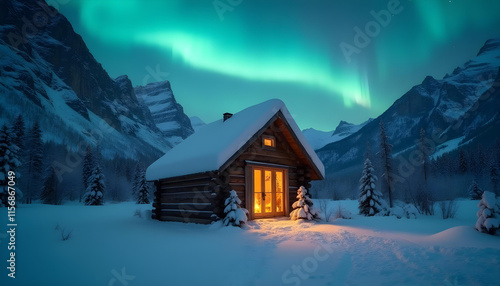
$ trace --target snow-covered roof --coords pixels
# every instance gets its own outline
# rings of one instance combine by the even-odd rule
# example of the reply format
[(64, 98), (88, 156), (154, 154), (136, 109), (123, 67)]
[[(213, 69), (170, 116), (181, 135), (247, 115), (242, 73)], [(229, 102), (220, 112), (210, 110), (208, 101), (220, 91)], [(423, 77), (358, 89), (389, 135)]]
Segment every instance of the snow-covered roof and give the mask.
[(247, 108), (235, 114), (229, 119), (224, 122), (222, 119), (206, 125), (182, 142), (169, 151), (162, 157), (149, 166), (146, 173), (147, 180), (151, 181), (160, 179), (204, 172), (218, 170), (236, 153), (280, 110), (294, 134), (311, 160), (323, 177), (325, 173), (323, 164), (305, 138), (283, 102), (278, 99), (272, 99)]

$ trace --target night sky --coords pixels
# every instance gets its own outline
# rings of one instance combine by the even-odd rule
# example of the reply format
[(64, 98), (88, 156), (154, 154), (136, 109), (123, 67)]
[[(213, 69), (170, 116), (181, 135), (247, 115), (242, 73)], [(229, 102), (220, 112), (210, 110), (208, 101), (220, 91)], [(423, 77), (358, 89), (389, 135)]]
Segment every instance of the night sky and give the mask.
[(126, 73), (135, 86), (161, 80), (171, 81), (174, 94), (189, 116), (198, 116), (207, 122), (219, 119), (223, 112), (236, 112), (246, 107), (271, 98), (279, 98), (283, 100), (301, 128), (312, 127), (323, 130), (333, 130), (340, 120), (358, 123), (379, 115), (414, 85), (420, 83), (427, 74), (440, 78), (475, 55), (487, 39), (497, 37), (500, 26), (500, 1), (433, 0), (369, 1), (364, 0), (336, 1), (311, 1), (297, 0), (277, 1), (247, 0), (151, 1), (129, 0), (64, 0), (55, 5), (69, 20), (88, 45), (91, 52), (113, 78)]

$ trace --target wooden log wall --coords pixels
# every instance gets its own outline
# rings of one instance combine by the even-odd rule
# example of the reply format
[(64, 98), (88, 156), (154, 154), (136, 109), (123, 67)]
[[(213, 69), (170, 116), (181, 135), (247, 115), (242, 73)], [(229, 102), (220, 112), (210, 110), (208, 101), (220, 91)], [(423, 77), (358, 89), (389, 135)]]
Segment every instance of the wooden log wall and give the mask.
[(163, 221), (174, 221), (204, 223), (209, 223), (216, 219), (214, 215), (214, 207), (218, 203), (216, 199), (218, 190), (215, 182), (214, 184), (214, 174), (207, 173), (193, 175), (161, 180), (155, 183), (156, 187), (155, 198), (153, 205), (153, 218)]

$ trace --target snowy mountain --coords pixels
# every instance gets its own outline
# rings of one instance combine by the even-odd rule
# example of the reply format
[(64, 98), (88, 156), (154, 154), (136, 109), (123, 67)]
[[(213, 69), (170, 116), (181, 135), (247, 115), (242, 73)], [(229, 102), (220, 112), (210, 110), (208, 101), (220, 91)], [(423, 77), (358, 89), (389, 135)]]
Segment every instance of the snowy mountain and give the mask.
[(191, 122), (191, 124), (195, 132), (199, 130), (202, 127), (206, 125), (206, 123), (200, 118), (196, 116), (193, 116), (189, 118)]
[(167, 137), (169, 137), (171, 142), (175, 144), (186, 138), (194, 132), (189, 118), (183, 111), (183, 107), (176, 101), (170, 85), (170, 81), (164, 81), (162, 82), (150, 83), (145, 86), (138, 86), (134, 89), (139, 101), (143, 103), (148, 109), (157, 128)]
[(360, 130), (365, 125), (373, 120), (372, 117), (366, 121), (358, 125), (350, 123), (345, 121), (341, 121), (334, 131), (323, 131), (317, 130), (313, 128), (304, 129), (302, 132), (308, 141), (315, 150), (317, 150), (323, 147), (328, 144), (335, 142), (347, 137), (356, 132)]
[(373, 120), (372, 118), (371, 118), (366, 121), (358, 125), (353, 124), (345, 121), (341, 121), (335, 130), (332, 136), (337, 138), (339, 139), (334, 141), (336, 141), (340, 140), (360, 130), (365, 125)]
[[(80, 35), (76, 34), (67, 19), (43, 1), (16, 1), (0, 0), (0, 94), (0, 122), (9, 121), (19, 114), (23, 114), (29, 126), (36, 121), (40, 122), (44, 135), (44, 140), (64, 145), (73, 150), (77, 150), (82, 142), (99, 142), (104, 156), (110, 157), (117, 156), (135, 158), (140, 155), (149, 157), (158, 155), (170, 149), (173, 145), (158, 128), (153, 116), (143, 101), (138, 100), (131, 82), (127, 76), (121, 76), (113, 80), (91, 54)], [(172, 125), (179, 123), (178, 133), (169, 133), (168, 136), (187, 136), (192, 130), (188, 118), (182, 113), (182, 109), (171, 96), (172, 104), (175, 108), (176, 116), (172, 117)], [(27, 27), (31, 20), (36, 21), (41, 14), (48, 15), (47, 20), (39, 25)]]
[(500, 119), (497, 112), (500, 108), (498, 100), (492, 96), (485, 96), (492, 93), (488, 88), (498, 85), (498, 76), (500, 64), (500, 39), (487, 41), (475, 58), (458, 67), (450, 74), (441, 79), (435, 79), (430, 76), (426, 77), (422, 83), (412, 88), (379, 117), (363, 126), (359, 131), (339, 141), (331, 143), (317, 151), (330, 173), (347, 167), (360, 164), (368, 141), (374, 146), (378, 146), (379, 138), (379, 122), (383, 120), (389, 137), (394, 147), (394, 154), (401, 154), (414, 148), (421, 128), (425, 130), (428, 138), (432, 138), (433, 142), (437, 147), (436, 152), (442, 151), (448, 152), (466, 142), (470, 142), (482, 134), (486, 125), (495, 127), (495, 133), (500, 131), (498, 123)]

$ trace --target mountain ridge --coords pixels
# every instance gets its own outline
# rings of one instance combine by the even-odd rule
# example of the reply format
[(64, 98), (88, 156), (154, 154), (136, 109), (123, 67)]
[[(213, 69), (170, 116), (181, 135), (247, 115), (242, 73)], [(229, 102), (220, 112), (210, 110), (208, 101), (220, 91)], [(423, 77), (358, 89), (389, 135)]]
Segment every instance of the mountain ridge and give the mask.
[(379, 121), (384, 121), (387, 133), (393, 145), (395, 154), (408, 151), (415, 147), (415, 143), (419, 136), (421, 127), (425, 130), (428, 137), (438, 137), (442, 139), (436, 141), (437, 145), (444, 144), (442, 141), (444, 133), (448, 133), (447, 140), (457, 139), (463, 131), (464, 126), (452, 134), (449, 130), (450, 126), (454, 125), (471, 109), (494, 82), (498, 75), (500, 64), (500, 39), (490, 39), (480, 48), (477, 56), (455, 69), (452, 74), (447, 75), (441, 79), (436, 79), (428, 75), (420, 84), (413, 87), (398, 99), (383, 113), (371, 122), (362, 127), (359, 131), (340, 140), (326, 145), (317, 151), (328, 171), (333, 173), (349, 167), (361, 164), (367, 141), (373, 146), (378, 146), (379, 140)]
[[(39, 122), (44, 132), (44, 140), (65, 145), (70, 149), (76, 150), (81, 143), (94, 144), (98, 141), (105, 157), (137, 158), (137, 156), (156, 157), (169, 150), (179, 140), (170, 140), (176, 135), (163, 133), (154, 122), (152, 114), (138, 98), (130, 80), (126, 75), (112, 79), (106, 71), (90, 52), (81, 36), (74, 31), (72, 25), (62, 14), (42, 1), (14, 1), (0, 0), (0, 45), (0, 51), (3, 56), (0, 60), (0, 92), (7, 94), (0, 99), (0, 121), (7, 122), (19, 114), (23, 114), (28, 124)], [(180, 137), (187, 136), (192, 129), (188, 117), (182, 118), (173, 118), (172, 122), (179, 120)], [(47, 15), (46, 21), (34, 27), (33, 21), (39, 21), (40, 15)], [(182, 106), (175, 102), (176, 112), (183, 114)], [(32, 31), (27, 32), (27, 27), (31, 27)]]

